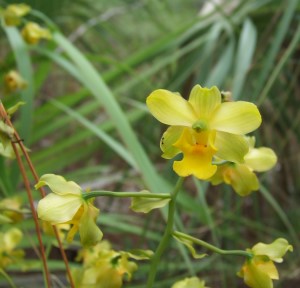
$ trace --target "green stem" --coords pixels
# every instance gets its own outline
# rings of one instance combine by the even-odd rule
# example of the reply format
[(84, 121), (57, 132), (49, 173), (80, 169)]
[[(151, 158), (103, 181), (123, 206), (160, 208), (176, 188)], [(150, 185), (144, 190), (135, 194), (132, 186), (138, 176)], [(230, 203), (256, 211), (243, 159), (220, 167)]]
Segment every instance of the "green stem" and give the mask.
[(173, 230), (174, 218), (176, 199), (181, 187), (184, 180), (184, 178), (180, 177), (182, 178), (179, 178), (173, 191), (170, 196), (171, 197), (171, 201), (169, 202), (168, 211), (168, 215), (166, 228), (163, 236), (160, 242), (158, 247), (155, 252), (152, 258), (150, 268), (147, 284), (146, 288), (152, 288), (154, 283), (155, 278), (158, 266), (162, 255), (168, 245), (172, 235)]
[(122, 192), (102, 191), (90, 191), (92, 192), (84, 193), (82, 195), (85, 200), (96, 197), (103, 196), (116, 197), (123, 198), (136, 197), (151, 198), (166, 199), (171, 198), (170, 194), (164, 193), (165, 194), (156, 193), (132, 192)]
[(244, 256), (248, 258), (252, 258), (253, 256), (252, 254), (246, 251), (240, 250), (224, 250), (217, 247), (204, 241), (188, 235), (177, 231), (174, 231), (173, 234), (175, 236), (182, 239), (185, 239), (194, 243), (195, 244), (205, 247), (207, 249), (219, 254), (224, 255), (233, 255)]
[(16, 287), (12, 280), (9, 276), (4, 270), (0, 268), (0, 275), (1, 273), (10, 285), (12, 288), (16, 288)]

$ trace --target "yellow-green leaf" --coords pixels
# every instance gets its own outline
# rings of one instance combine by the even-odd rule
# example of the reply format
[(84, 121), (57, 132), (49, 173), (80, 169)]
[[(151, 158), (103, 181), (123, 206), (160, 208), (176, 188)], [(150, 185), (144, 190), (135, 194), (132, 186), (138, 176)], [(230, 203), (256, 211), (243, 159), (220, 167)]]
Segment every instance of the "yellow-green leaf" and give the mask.
[[(140, 212), (147, 213), (153, 209), (160, 208), (165, 207), (163, 206), (167, 205), (170, 200), (170, 198), (164, 199), (159, 198), (137, 197), (132, 197), (131, 200), (132, 200), (130, 208), (134, 211), (136, 212)], [(152, 194), (148, 191), (140, 191), (143, 193), (147, 193)]]
[(182, 237), (173, 235), (174, 238), (178, 241), (183, 244), (188, 248), (192, 255), (195, 259), (200, 259), (206, 257), (207, 255), (206, 253), (200, 254), (197, 253), (193, 245), (194, 243), (191, 241)]

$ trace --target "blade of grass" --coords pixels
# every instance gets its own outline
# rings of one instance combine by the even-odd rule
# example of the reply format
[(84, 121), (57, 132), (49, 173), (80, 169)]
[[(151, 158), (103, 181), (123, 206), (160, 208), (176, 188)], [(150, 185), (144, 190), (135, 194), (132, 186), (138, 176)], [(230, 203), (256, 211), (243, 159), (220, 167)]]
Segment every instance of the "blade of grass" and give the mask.
[(279, 204), (270, 193), (265, 186), (261, 185), (260, 187), (260, 191), (262, 195), (272, 207), (287, 229), (292, 240), (294, 245), (298, 248), (296, 250), (298, 254), (299, 256), (300, 254), (300, 242), (298, 236), (291, 223), (287, 216)]
[(280, 60), (271, 74), (258, 99), (257, 102), (258, 105), (261, 105), (264, 101), (266, 99), (267, 95), (278, 76), (280, 72), (283, 68), (286, 63), (289, 59), (292, 53), (299, 47), (300, 33), (300, 26), (298, 26), (296, 33), (295, 33), (291, 42), (286, 50)]
[(255, 99), (257, 99), (261, 93), (265, 82), (273, 66), (276, 58), (280, 50), (282, 44), (285, 38), (290, 27), (289, 26), (292, 20), (294, 14), (297, 8), (298, 0), (292, 0), (283, 2), (282, 11), (283, 15), (281, 19), (276, 32), (271, 43), (270, 42), (270, 47), (268, 51), (264, 52), (263, 56), (265, 60), (262, 64), (262, 68), (260, 73), (256, 79), (257, 79), (255, 86), (256, 87), (253, 94)]
[(218, 87), (222, 85), (231, 67), (233, 61), (234, 49), (234, 40), (232, 39), (227, 45), (214, 67), (208, 78), (205, 82), (206, 87), (210, 87), (214, 85), (218, 86)]
[(55, 106), (62, 110), (75, 119), (89, 130), (91, 131), (110, 147), (112, 149), (122, 158), (130, 165), (134, 168), (137, 169), (137, 165), (131, 154), (119, 143), (102, 130), (96, 125), (78, 113), (76, 111), (57, 101), (53, 99), (49, 101)]
[(242, 90), (246, 77), (249, 67), (250, 67), (254, 52), (255, 51), (257, 34), (256, 29), (253, 23), (248, 19), (246, 19), (243, 25), (241, 34), (238, 45), (237, 55), (235, 61), (235, 66), (233, 82), (232, 87), (232, 95), (235, 100), (239, 99), (241, 95), (240, 94)]
[(31, 63), (30, 57), (26, 43), (23, 40), (18, 30), (14, 27), (5, 27), (4, 29), (9, 40), (11, 46), (14, 52), (15, 57), (18, 71), (27, 83), (27, 87), (19, 93), (21, 93), (22, 101), (26, 102), (26, 105), (22, 106), (20, 110), (21, 118), (21, 124), (19, 130), (21, 136), (26, 139), (26, 143), (30, 143), (31, 139), (33, 115), (34, 84), (33, 77), (33, 71)]

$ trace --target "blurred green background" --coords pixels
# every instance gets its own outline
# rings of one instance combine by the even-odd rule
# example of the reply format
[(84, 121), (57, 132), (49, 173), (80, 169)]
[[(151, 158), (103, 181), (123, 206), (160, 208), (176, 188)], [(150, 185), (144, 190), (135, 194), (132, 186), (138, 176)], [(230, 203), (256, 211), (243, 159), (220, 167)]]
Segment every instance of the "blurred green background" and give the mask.
[[(55, 173), (77, 182), (83, 187), (95, 190), (136, 191), (146, 188), (154, 192), (166, 192), (176, 181), (171, 162), (160, 158), (159, 140), (165, 128), (148, 113), (144, 101), (153, 89), (163, 88), (179, 92), (186, 98), (194, 84), (209, 87), (216, 85), (223, 91), (231, 91), (233, 99), (251, 101), (258, 105), (263, 118), (262, 126), (255, 132), (257, 145), (271, 147), (278, 155), (278, 163), (272, 171), (261, 175), (262, 189), (245, 198), (240, 198), (227, 186), (212, 187), (189, 177), (178, 203), (178, 224), (186, 232), (226, 249), (245, 249), (260, 241), (268, 243), (279, 237), (287, 238), (294, 246), (294, 252), (287, 255), (285, 262), (279, 266), (280, 280), (276, 282), (276, 287), (297, 287), (300, 283), (299, 255), (300, 179), (300, 131), (299, 127), (300, 117), (300, 62), (300, 2), (296, 0), (247, 0), (201, 1), (159, 0), (139, 1), (63, 0), (41, 1), (23, 1), (48, 16), (59, 28), (68, 41), (80, 50), (74, 52), (63, 39), (57, 38), (52, 42), (46, 42), (25, 52), (30, 61), (16, 64), (14, 50), (9, 47), (15, 41), (12, 36), (9, 41), (3, 31), (0, 36), (1, 78), (11, 69), (19, 68), (31, 85), (23, 93), (0, 98), (7, 107), (22, 98), (28, 103), (13, 120), (25, 143), (31, 150), (31, 157), (39, 174)], [(146, 216), (129, 212), (129, 202), (116, 199), (96, 199), (101, 211), (99, 222), (106, 238), (112, 242), (115, 249), (146, 248), (155, 249), (165, 226), (161, 212), (155, 211)], [(245, 287), (242, 280), (235, 275), (244, 260), (239, 258), (214, 256), (194, 261), (173, 242), (161, 263), (156, 287), (169, 287), (175, 280), (195, 273), (205, 280), (209, 287)], [(23, 189), (15, 163), (0, 158), (0, 191), (3, 196), (19, 193)], [(129, 287), (143, 287), (149, 264), (143, 263)], [(2, 7), (13, 1), (0, 1)], [(91, 70), (86, 59), (97, 69)], [(117, 116), (119, 109), (123, 109), (122, 117)]]

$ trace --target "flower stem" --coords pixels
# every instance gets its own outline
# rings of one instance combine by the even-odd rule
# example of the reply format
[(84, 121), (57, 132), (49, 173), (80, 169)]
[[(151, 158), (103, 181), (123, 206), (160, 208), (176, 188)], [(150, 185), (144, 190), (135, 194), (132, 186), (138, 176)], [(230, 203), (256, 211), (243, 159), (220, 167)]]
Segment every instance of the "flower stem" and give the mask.
[(42, 236), (41, 237), (40, 227), (37, 215), (35, 210), (33, 197), (32, 194), (29, 181), (25, 171), (25, 168), (21, 159), (19, 152), (15, 143), (11, 142), (17, 161), (24, 183), (32, 214), (35, 225), (36, 234), (38, 239), (40, 250), (45, 275), (46, 279), (47, 288), (51, 288), (51, 282), (49, 269), (47, 263), (46, 255), (45, 253), (45, 249), (43, 245)]
[[(16, 144), (17, 142), (18, 143), (24, 156), (32, 174), (36, 182), (40, 181), (39, 180), (39, 177), (30, 158), (24, 145), (17, 131), (14, 127), (8, 116), (6, 111), (0, 99), (0, 116), (7, 122), (10, 127), (14, 129), (14, 136), (16, 140), (12, 145), (15, 151), (15, 153), (19, 151), (16, 148)], [(56, 237), (57, 238), (58, 244), (63, 260), (65, 264), (67, 274), (69, 279), (70, 287), (73, 288), (75, 287), (74, 281), (73, 281), (71, 272), (66, 254), (61, 241), (57, 228), (54, 226), (52, 226)], [(39, 188), (41, 195), (42, 198), (45, 197), (46, 193), (42, 187)], [(29, 196), (29, 201), (31, 201), (31, 198)], [(41, 233), (39, 229), (37, 233)], [(47, 275), (50, 273), (49, 272), (45, 274)], [(18, 155), (16, 155), (18, 161)], [(22, 160), (21, 163), (22, 165)], [(50, 284), (49, 282), (48, 285)]]
[(1, 269), (0, 267), (0, 275), (1, 273), (10, 285), (12, 288), (16, 288), (16, 287), (11, 278), (4, 270), (5, 269)]
[(174, 189), (170, 196), (171, 197), (171, 201), (169, 202), (168, 211), (168, 215), (166, 228), (163, 236), (151, 260), (151, 262), (149, 274), (146, 288), (152, 288), (153, 284), (155, 280), (157, 269), (158, 266), (162, 255), (168, 245), (172, 235), (173, 230), (174, 218), (176, 199), (181, 187), (184, 180), (181, 176), (178, 180)]
[(102, 196), (117, 197), (121, 198), (138, 197), (149, 198), (166, 199), (171, 198), (170, 194), (164, 193), (166, 194), (158, 193), (154, 193), (134, 192), (121, 192), (103, 191), (90, 191), (92, 192), (84, 193), (82, 195), (85, 200), (96, 197)]
[(252, 253), (242, 250), (224, 250), (217, 247), (204, 241), (191, 236), (177, 231), (174, 231), (172, 234), (177, 237), (181, 239), (185, 239), (190, 241), (194, 243), (195, 244), (202, 246), (209, 250), (222, 255), (234, 255), (243, 256), (248, 258), (252, 258), (253, 257)]

